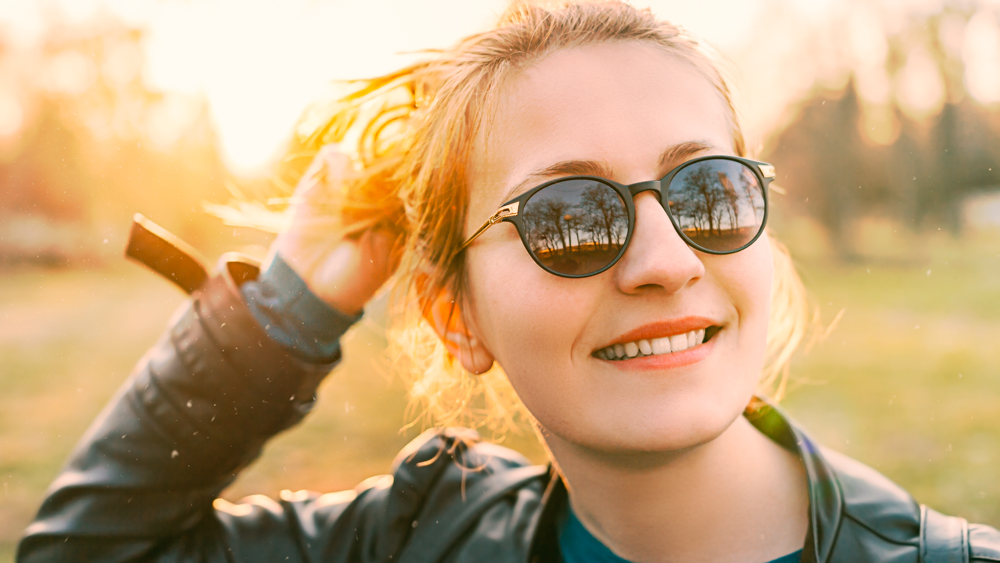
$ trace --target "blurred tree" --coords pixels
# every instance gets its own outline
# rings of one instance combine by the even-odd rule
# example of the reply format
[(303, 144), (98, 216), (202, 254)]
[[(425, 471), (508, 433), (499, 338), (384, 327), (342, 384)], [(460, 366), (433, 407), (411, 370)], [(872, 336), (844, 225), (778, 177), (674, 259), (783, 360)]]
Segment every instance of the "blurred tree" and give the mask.
[(792, 190), (791, 206), (814, 216), (827, 230), (833, 245), (843, 259), (856, 257), (851, 227), (862, 217), (876, 215), (892, 217), (913, 230), (936, 226), (958, 234), (961, 229), (961, 203), (972, 193), (1000, 189), (1000, 116), (997, 102), (983, 104), (968, 94), (968, 50), (954, 47), (956, 28), (959, 36), (975, 13), (950, 6), (938, 14), (914, 16), (898, 32), (887, 36), (889, 49), (881, 70), (894, 91), (888, 100), (866, 100), (861, 82), (872, 79), (853, 70), (843, 90), (819, 90), (799, 106), (797, 117), (773, 138), (763, 156), (776, 164), (780, 182)]
[(54, 21), (36, 43), (28, 46), (0, 40), (0, 67), (6, 79), (0, 82), (0, 231), (0, 263), (28, 261), (51, 263), (79, 263), (120, 255), (132, 213), (142, 212), (196, 245), (209, 244), (220, 232), (218, 221), (203, 212), (203, 202), (227, 196), (226, 182), (231, 180), (218, 155), (206, 102), (199, 97), (153, 91), (142, 82), (142, 34), (106, 15), (92, 21), (70, 25)]
[(0, 163), (0, 184), (4, 189), (4, 197), (0, 199), (0, 214), (38, 214), (61, 220), (79, 220), (85, 218), (88, 201), (87, 193), (77, 189), (67, 189), (80, 179), (84, 173), (80, 147), (76, 135), (62, 124), (57, 105), (51, 99), (40, 100), (34, 122), (23, 132), (19, 141), (20, 146), (15, 160)]

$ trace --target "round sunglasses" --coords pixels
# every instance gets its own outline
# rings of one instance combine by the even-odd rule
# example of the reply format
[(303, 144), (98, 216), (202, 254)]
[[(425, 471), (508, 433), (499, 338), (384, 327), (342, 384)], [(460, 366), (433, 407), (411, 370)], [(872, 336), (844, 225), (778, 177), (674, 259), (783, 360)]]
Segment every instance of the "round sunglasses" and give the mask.
[(463, 250), (495, 223), (513, 222), (529, 255), (544, 270), (561, 277), (578, 278), (596, 275), (612, 267), (624, 254), (634, 232), (635, 220), (634, 198), (641, 192), (653, 191), (658, 197), (677, 233), (690, 246), (705, 253), (719, 255), (732, 254), (750, 246), (763, 232), (768, 212), (767, 188), (775, 176), (774, 166), (766, 163), (733, 156), (706, 156), (684, 162), (661, 179), (626, 185), (595, 176), (568, 176), (544, 183), (503, 204), (458, 250)]

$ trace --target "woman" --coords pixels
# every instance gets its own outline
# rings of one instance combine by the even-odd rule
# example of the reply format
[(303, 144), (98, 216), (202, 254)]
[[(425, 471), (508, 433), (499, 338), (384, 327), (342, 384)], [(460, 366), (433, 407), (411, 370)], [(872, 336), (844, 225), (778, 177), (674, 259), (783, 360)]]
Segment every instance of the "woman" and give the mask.
[[(871, 469), (818, 447), (754, 390), (775, 380), (802, 335), (800, 286), (783, 250), (764, 231), (771, 166), (744, 158), (746, 150), (725, 81), (694, 40), (648, 14), (618, 2), (547, 9), (516, 6), (493, 31), (469, 38), (433, 60), (367, 83), (343, 102), (307, 144), (314, 148), (356, 137), (362, 165), (353, 172), (346, 157), (328, 148), (301, 180), (291, 228), (279, 238), (263, 272), (232, 262), (201, 288), (90, 431), (53, 488), (19, 548), (18, 561), (782, 561), (1000, 561), (1000, 533), (928, 510)], [(523, 404), (552, 458), (551, 468), (529, 467), (521, 456), (457, 429), (427, 432), (400, 453), (392, 476), (368, 480), (352, 492), (255, 497), (234, 505), (215, 498), (273, 434), (299, 421), (312, 405), (314, 389), (340, 356), (337, 340), (390, 276), (403, 306), (394, 340), (410, 355), (413, 394), (437, 420), (453, 421), (486, 403), (488, 423), (502, 421)]]

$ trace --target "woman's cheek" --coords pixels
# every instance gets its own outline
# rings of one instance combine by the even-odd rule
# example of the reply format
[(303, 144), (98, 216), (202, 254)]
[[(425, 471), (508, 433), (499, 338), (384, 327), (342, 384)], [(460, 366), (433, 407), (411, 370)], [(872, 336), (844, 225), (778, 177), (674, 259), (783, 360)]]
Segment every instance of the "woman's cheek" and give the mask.
[(582, 286), (579, 280), (562, 279), (547, 273), (531, 262), (530, 268), (520, 269), (508, 268), (503, 276), (486, 277), (478, 276), (471, 278), (479, 327), (487, 347), (507, 374), (522, 400), (531, 408), (533, 394), (555, 391), (564, 382), (572, 378), (574, 343), (583, 330), (588, 309), (587, 299), (572, 284)]
[(495, 355), (506, 369), (523, 364), (540, 368), (554, 368), (555, 364), (564, 363), (568, 366), (571, 359), (572, 345), (580, 329), (579, 325), (582, 309), (579, 299), (575, 298), (572, 291), (558, 290), (550, 285), (531, 282), (523, 284), (497, 282), (491, 294), (505, 296), (493, 302), (490, 326), (486, 330), (490, 332), (490, 341), (495, 345)]
[(769, 321), (774, 270), (771, 250), (769, 241), (765, 235), (749, 248), (735, 255), (719, 257), (724, 259), (730, 257), (725, 269), (728, 280), (723, 285), (728, 288), (729, 297), (736, 307), (739, 319), (740, 349), (741, 360), (753, 369), (748, 375), (753, 378), (755, 386), (760, 377), (765, 351)]

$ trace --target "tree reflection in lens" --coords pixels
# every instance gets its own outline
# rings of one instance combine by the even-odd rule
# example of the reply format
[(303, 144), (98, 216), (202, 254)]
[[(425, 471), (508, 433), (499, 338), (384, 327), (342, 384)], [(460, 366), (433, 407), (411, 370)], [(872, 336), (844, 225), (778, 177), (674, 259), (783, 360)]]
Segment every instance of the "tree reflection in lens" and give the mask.
[(568, 275), (581, 275), (600, 270), (617, 256), (626, 238), (628, 222), (627, 210), (623, 201), (612, 187), (594, 180), (567, 180), (552, 184), (539, 191), (526, 202), (522, 221), (528, 246), (540, 262), (553, 271)]
[(754, 173), (744, 165), (735, 161), (719, 159), (697, 162), (682, 169), (672, 180), (665, 194), (671, 213), (684, 233), (696, 244), (708, 250), (723, 251), (735, 250), (749, 243), (760, 231), (764, 215), (764, 205), (763, 191)]

